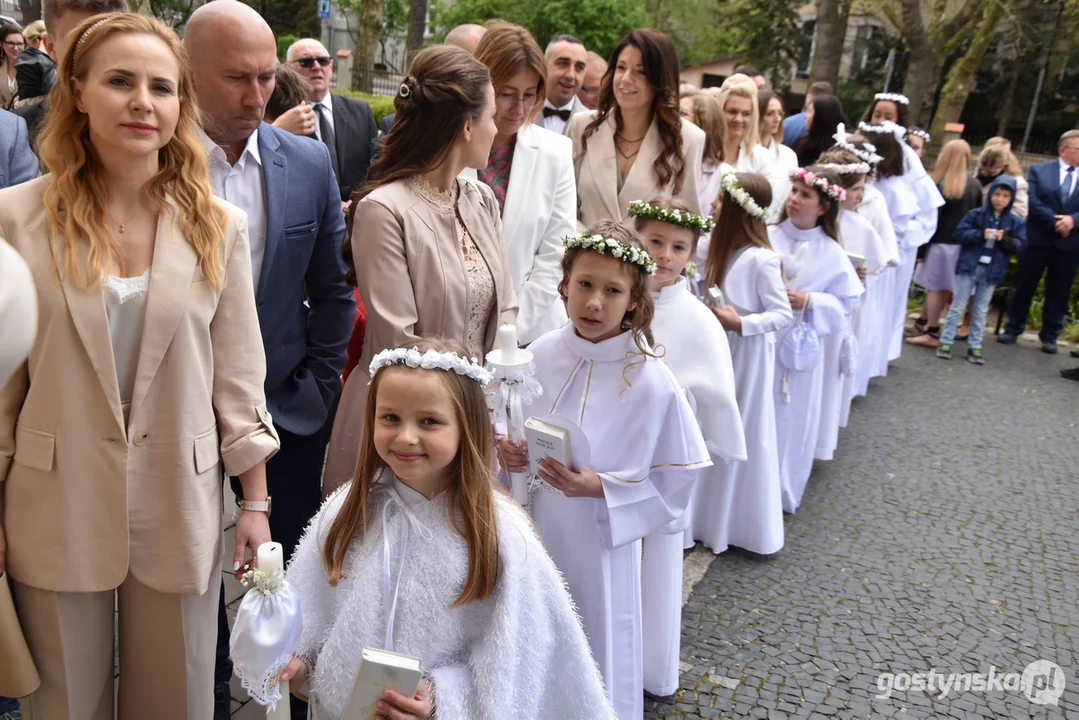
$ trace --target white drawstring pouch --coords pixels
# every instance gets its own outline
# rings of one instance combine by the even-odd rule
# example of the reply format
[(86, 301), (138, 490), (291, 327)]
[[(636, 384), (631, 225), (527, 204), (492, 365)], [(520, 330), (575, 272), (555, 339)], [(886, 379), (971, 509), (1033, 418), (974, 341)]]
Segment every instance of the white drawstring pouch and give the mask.
[(281, 698), (277, 677), (291, 659), (293, 651), (302, 634), (301, 598), (280, 572), (271, 577), (256, 569), (244, 574), (245, 584), (251, 588), (241, 601), (230, 638), (230, 651), (236, 675), (240, 678), (243, 687), (257, 703), (272, 709)]

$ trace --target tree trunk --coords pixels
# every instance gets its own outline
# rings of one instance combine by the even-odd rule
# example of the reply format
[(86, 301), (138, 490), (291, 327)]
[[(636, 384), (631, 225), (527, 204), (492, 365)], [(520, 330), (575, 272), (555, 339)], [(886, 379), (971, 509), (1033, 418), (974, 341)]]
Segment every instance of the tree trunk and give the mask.
[(929, 156), (935, 158), (943, 142), (945, 124), (958, 121), (968, 97), (977, 71), (993, 38), (996, 27), (1003, 15), (1003, 4), (1001, 0), (991, 0), (986, 8), (980, 25), (965, 54), (951, 67), (941, 92), (937, 109), (930, 132), (933, 139), (928, 150)]
[(373, 88), (373, 75), (375, 59), (378, 50), (383, 20), (383, 0), (363, 0), (358, 14), (359, 26), (353, 60), (351, 86), (353, 90), (371, 93)]
[(1010, 74), (1008, 87), (1002, 100), (1001, 110), (996, 133), (999, 136), (1006, 136), (1007, 131), (1011, 122), (1018, 85), (1023, 65), (1023, 55), (1020, 51), (1013, 62), (1013, 67)]
[(407, 49), (407, 66), (410, 67), (413, 59), (422, 48), (426, 29), (426, 20), (428, 4), (427, 0), (410, 0), (409, 21), (406, 45)]
[(42, 0), (18, 0), (18, 4), (22, 15), (22, 24), (24, 27), (32, 22), (41, 19), (42, 15)]
[(838, 88), (838, 82), (851, 5), (850, 0), (816, 0), (817, 15), (815, 32), (816, 42), (809, 83), (824, 81), (831, 84), (833, 88)]

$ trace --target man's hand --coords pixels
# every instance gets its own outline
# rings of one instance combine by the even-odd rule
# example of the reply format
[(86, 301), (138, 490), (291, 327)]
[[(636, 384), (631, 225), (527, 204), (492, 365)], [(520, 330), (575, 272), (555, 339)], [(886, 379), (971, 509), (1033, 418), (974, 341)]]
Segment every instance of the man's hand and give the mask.
[(1054, 228), (1057, 233), (1064, 237), (1070, 234), (1073, 230), (1075, 226), (1074, 219), (1069, 215), (1055, 215), (1056, 221), (1057, 221)]
[(305, 101), (282, 114), (273, 122), (274, 126), (300, 136), (309, 136), (315, 133), (315, 113), (312, 107)]

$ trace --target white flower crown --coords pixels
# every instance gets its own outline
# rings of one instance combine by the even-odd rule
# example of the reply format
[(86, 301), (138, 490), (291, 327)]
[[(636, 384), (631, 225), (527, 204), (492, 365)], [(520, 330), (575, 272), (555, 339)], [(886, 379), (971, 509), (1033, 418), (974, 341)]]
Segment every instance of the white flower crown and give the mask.
[(683, 213), (678, 210), (669, 211), (641, 200), (630, 202), (628, 215), (632, 217), (642, 217), (677, 225), (696, 231), (697, 233), (710, 232), (714, 226), (714, 221), (708, 217), (691, 213)]
[(874, 97), (874, 101), (890, 101), (895, 103), (909, 106), (910, 102), (906, 96), (898, 93), (883, 93), (877, 93)]
[(439, 352), (431, 348), (421, 354), (417, 347), (409, 349), (401, 348), (383, 350), (375, 355), (370, 364), (369, 371), (372, 378), (380, 368), (400, 364), (419, 369), (451, 371), (474, 380), (485, 388), (493, 380), (493, 374), (481, 365), (476, 358), (468, 359), (451, 352)]
[(904, 141), (907, 133), (906, 128), (890, 121), (882, 121), (881, 123), (873, 124), (862, 122), (859, 125), (859, 132), (865, 133), (886, 134), (890, 134), (900, 143)]
[(747, 214), (761, 221), (766, 221), (769, 213), (767, 209), (761, 207), (743, 187), (737, 179), (735, 172), (731, 171), (724, 174), (721, 179), (721, 186), (726, 196), (735, 201)]
[(565, 249), (579, 248), (593, 251), (602, 254), (608, 254), (623, 262), (637, 265), (651, 276), (655, 275), (657, 268), (655, 261), (643, 250), (630, 244), (621, 242), (617, 240), (587, 233), (576, 233), (563, 238), (563, 245)]
[(805, 168), (799, 168), (790, 172), (790, 179), (793, 181), (798, 181), (821, 192), (835, 202), (841, 202), (845, 199), (846, 193), (844, 189), (838, 185), (833, 185), (826, 179), (817, 175), (811, 171)]
[(846, 164), (836, 163), (821, 163), (816, 165), (817, 169), (829, 170), (842, 175), (868, 175), (872, 169), (868, 163), (863, 162)]
[(833, 136), (836, 146), (853, 154), (861, 160), (873, 166), (874, 166), (884, 158), (876, 153), (876, 147), (870, 143), (864, 143), (862, 148), (860, 148), (849, 141), (844, 123), (838, 123), (836, 132)]
[(931, 141), (931, 137), (930, 133), (924, 130), (917, 128), (909, 128), (908, 131), (908, 135), (911, 135), (922, 138), (927, 144)]

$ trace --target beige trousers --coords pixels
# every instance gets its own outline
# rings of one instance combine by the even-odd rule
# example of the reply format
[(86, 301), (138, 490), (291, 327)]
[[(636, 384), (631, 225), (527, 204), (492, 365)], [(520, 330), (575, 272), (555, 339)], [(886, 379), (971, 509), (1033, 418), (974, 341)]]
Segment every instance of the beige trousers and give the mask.
[[(57, 593), (14, 583), (14, 595), (23, 630), (41, 676), (41, 688), (21, 701), (24, 720), (207, 720), (213, 717), (215, 664), (221, 570), (219, 563), (211, 575), (207, 592), (200, 596), (162, 593), (144, 585), (130, 575), (116, 591), (81, 593)], [(120, 675), (114, 710), (114, 638), (118, 636)]]

